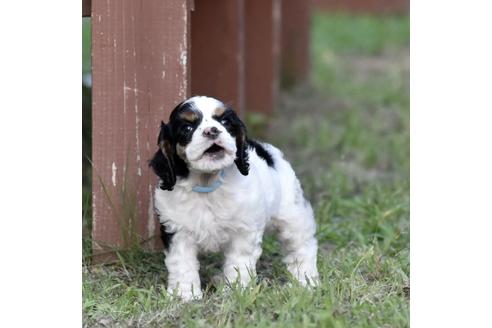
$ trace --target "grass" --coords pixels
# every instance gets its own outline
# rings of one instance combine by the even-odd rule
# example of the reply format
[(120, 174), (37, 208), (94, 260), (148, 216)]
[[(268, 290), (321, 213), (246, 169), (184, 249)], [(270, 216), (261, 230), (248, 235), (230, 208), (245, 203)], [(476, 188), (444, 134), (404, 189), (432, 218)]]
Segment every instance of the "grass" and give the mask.
[(91, 42), (91, 29), (90, 18), (83, 18), (82, 23), (82, 42), (83, 46), (82, 53), (82, 72), (85, 73), (90, 73), (91, 69), (91, 50), (90, 46)]
[(267, 236), (264, 243), (264, 252), (258, 264), (259, 281), (249, 290), (224, 291), (223, 286), (211, 284), (211, 277), (220, 270), (221, 257), (217, 254), (202, 258), (201, 276), (206, 288), (204, 300), (185, 304), (176, 303), (165, 295), (166, 272), (162, 255), (137, 251), (121, 254), (118, 264), (102, 266), (83, 266), (83, 317), (85, 326), (210, 327), (409, 327), (409, 128), (408, 17), (354, 17), (343, 15), (316, 15), (312, 21), (313, 63), (312, 84), (282, 94), (278, 118), (273, 120), (267, 139), (281, 148), (292, 163), (315, 210), (318, 224), (319, 263), (322, 285), (312, 293), (294, 284), (290, 287), (286, 284), (288, 277), (279, 255), (279, 246), (274, 236)]

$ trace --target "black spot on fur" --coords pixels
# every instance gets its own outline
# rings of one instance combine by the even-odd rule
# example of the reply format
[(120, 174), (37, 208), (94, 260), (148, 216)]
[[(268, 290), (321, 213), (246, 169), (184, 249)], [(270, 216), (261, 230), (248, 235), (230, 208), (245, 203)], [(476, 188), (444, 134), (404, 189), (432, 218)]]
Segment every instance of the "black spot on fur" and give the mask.
[[(193, 134), (196, 129), (203, 119), (203, 115), (200, 111), (195, 108), (193, 102), (179, 104), (171, 113), (168, 125), (174, 142), (174, 146), (179, 143), (182, 146), (186, 146), (191, 140)], [(196, 117), (196, 119), (192, 121), (185, 119), (188, 114), (193, 114), (192, 116)]]
[[(202, 117), (202, 113), (194, 108), (192, 103), (186, 103), (182, 102), (175, 107), (171, 114), (169, 124), (161, 123), (161, 127), (158, 139), (159, 150), (155, 154), (153, 158), (149, 161), (149, 165), (160, 178), (160, 188), (164, 190), (172, 190), (176, 182), (176, 177), (188, 177), (189, 171), (184, 160), (177, 155), (176, 148), (177, 144), (184, 146), (190, 142), (193, 133), (201, 121)], [(196, 117), (191, 121), (186, 119), (186, 117)]]
[(174, 170), (174, 164), (169, 162), (169, 159), (165, 156), (161, 150), (158, 150), (155, 154), (153, 158), (149, 161), (149, 165), (160, 179), (160, 183), (159, 187), (163, 190), (172, 190), (174, 185), (176, 181), (176, 176)]
[(256, 151), (257, 155), (264, 160), (265, 160), (268, 166), (274, 168), (274, 161), (272, 155), (265, 149), (263, 145), (258, 142), (254, 140), (248, 140), (248, 146)]
[(248, 175), (249, 171), (249, 162), (247, 148), (247, 134), (246, 127), (241, 120), (233, 110), (232, 108), (228, 107), (223, 114), (218, 116), (214, 116), (214, 119), (223, 125), (231, 135), (236, 138), (236, 147), (237, 147), (235, 163), (238, 169), (242, 175)]
[(172, 240), (172, 238), (174, 235), (174, 233), (167, 232), (165, 227), (162, 223), (160, 226), (161, 237), (165, 250), (169, 250), (170, 245)]
[(172, 190), (176, 182), (176, 177), (188, 177), (189, 171), (185, 163), (176, 153), (176, 145), (170, 133), (169, 125), (161, 123), (161, 130), (158, 139), (159, 150), (155, 153), (153, 158), (149, 162), (149, 166), (152, 167), (155, 173), (160, 179), (160, 188), (164, 190)]

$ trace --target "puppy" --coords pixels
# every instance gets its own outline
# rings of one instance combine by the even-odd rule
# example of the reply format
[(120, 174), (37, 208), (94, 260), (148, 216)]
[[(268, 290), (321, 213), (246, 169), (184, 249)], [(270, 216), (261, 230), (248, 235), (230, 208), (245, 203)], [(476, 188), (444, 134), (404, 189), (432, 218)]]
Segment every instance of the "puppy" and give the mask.
[(291, 166), (284, 158), (280, 150), (269, 144), (255, 141), (248, 138), (245, 126), (232, 109), (217, 99), (203, 96), (195, 96), (181, 103), (172, 111), (168, 124), (162, 123), (158, 139), (159, 149), (149, 163), (160, 180), (155, 191), (155, 209), (160, 221), (165, 250), (165, 263), (168, 270), (168, 293), (175, 293), (185, 300), (202, 298), (197, 257), (199, 252), (223, 252), (225, 257), (223, 271), (226, 281), (246, 286), (256, 274), (255, 266), (262, 252), (261, 244), (265, 229), (270, 227), (277, 231), (284, 250), (284, 261), (289, 272), (303, 285), (314, 284), (318, 281), (317, 260), (317, 241), (314, 237), (316, 226), (311, 205), (304, 197), (300, 184)]

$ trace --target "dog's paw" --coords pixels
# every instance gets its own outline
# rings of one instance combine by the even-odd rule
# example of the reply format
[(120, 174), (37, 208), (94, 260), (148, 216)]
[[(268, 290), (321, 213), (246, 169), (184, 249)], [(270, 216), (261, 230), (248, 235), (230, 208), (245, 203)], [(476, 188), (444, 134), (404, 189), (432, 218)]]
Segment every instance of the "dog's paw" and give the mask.
[(319, 279), (319, 275), (316, 269), (307, 269), (296, 267), (297, 268), (292, 268), (289, 270), (294, 278), (297, 280), (300, 285), (309, 288), (313, 288), (318, 286), (320, 282)]
[(319, 279), (320, 278), (316, 275), (317, 276), (305, 276), (297, 278), (298, 281), (301, 286), (309, 288), (314, 288), (318, 286), (320, 282)]
[(200, 300), (203, 298), (203, 294), (201, 290), (200, 289), (196, 290), (191, 288), (173, 288), (169, 287), (166, 292), (172, 297), (176, 297), (180, 299), (184, 302), (188, 302), (196, 300)]

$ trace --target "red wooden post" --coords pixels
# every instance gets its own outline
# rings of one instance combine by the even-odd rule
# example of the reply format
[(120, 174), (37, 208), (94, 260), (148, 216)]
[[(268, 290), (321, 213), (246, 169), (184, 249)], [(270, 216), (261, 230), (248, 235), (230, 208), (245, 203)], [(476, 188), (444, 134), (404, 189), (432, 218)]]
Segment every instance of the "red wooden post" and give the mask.
[[(92, 4), (93, 124), (93, 246), (95, 255), (103, 253), (107, 247), (124, 247), (129, 236), (124, 228), (134, 226), (142, 241), (160, 233), (154, 216), (152, 198), (156, 177), (148, 168), (148, 161), (156, 150), (160, 120), (167, 120), (172, 107), (189, 95), (189, 29), (190, 17), (188, 0), (148, 0), (144, 1), (122, 0), (92, 1)], [(153, 240), (148, 246), (156, 246), (160, 243)]]
[(82, 16), (85, 17), (90, 17), (91, 15), (91, 0), (82, 0)]
[(308, 78), (310, 67), (309, 34), (310, 28), (310, 1), (298, 0), (286, 0), (282, 2), (282, 13), (281, 66), (281, 77), (283, 86), (289, 86), (302, 81)]
[(215, 97), (233, 106), (239, 113), (243, 113), (244, 102), (244, 0), (195, 0), (195, 7), (191, 17), (191, 36), (192, 43), (191, 66), (192, 71), (191, 90), (192, 95), (205, 95)]
[(245, 3), (245, 25), (246, 29), (245, 46), (245, 89), (246, 93), (245, 102), (246, 109), (250, 111), (266, 113), (272, 113), (275, 107), (278, 90), (278, 73), (280, 38), (281, 0), (247, 0)]

